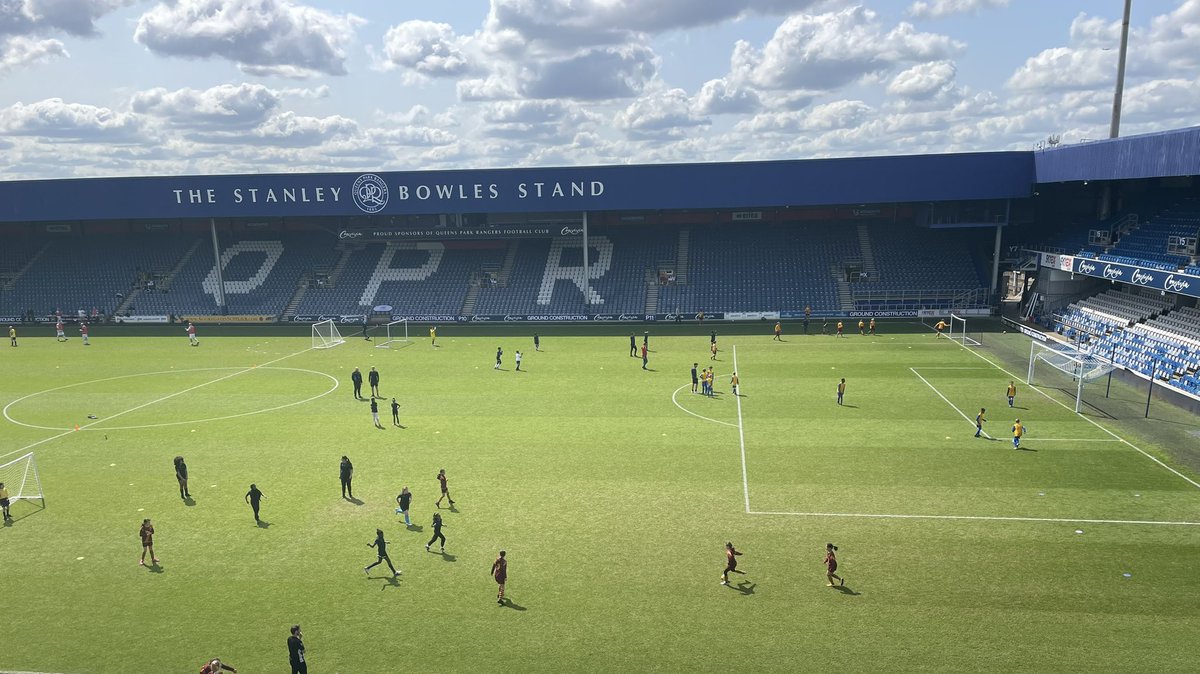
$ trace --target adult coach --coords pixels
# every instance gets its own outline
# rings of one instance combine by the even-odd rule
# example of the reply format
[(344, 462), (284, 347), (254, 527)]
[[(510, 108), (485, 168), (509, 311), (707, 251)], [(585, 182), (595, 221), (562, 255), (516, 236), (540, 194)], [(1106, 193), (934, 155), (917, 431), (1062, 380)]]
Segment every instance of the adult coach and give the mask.
[(445, 474), (445, 468), (439, 470), (437, 477), (441, 491), (441, 495), (435, 504), (437, 508), (441, 508), (440, 504), (443, 498), (448, 499), (450, 507), (455, 504), (448, 490), (447, 478)]
[(378, 372), (374, 366), (372, 366), (368, 374), (368, 380), (371, 390), (372, 400), (376, 397), (382, 397), (379, 392), (379, 385), (380, 377)]
[(497, 604), (504, 605), (505, 586), (507, 577), (507, 567), (506, 552), (502, 549), (494, 562), (491, 569), (491, 575), (498, 584)]
[(358, 367), (355, 367), (351, 375), (351, 379), (353, 384), (354, 396), (357, 399), (362, 399), (361, 392), (361, 388), (363, 381), (362, 375)]
[(377, 536), (375, 541), (367, 546), (377, 549), (376, 550), (378, 557), (377, 561), (364, 568), (364, 572), (369, 576), (369, 570), (381, 563), (386, 562), (394, 577), (398, 576), (402, 573), (395, 569), (386, 550), (387, 542), (384, 538), (384, 534), (381, 529), (377, 529)]
[(434, 512), (432, 520), (432, 524), (433, 534), (430, 540), (425, 547), (428, 553), (432, 544), (436, 541), (440, 541), (440, 552), (444, 555), (446, 539), (442, 532), (443, 522), (440, 512)]
[(256, 484), (252, 483), (247, 494), (245, 496), (245, 500), (252, 508), (256, 524), (261, 522), (259, 515), (261, 500), (266, 496), (257, 488)]
[(186, 499), (191, 497), (188, 489), (188, 469), (183, 456), (176, 456), (174, 459), (174, 465), (176, 477), (179, 484), (181, 499)]
[(691, 378), (691, 390), (693, 393), (697, 393), (698, 381), (698, 363), (694, 363), (690, 370)]
[(302, 638), (301, 628), (298, 623), (290, 628), (290, 635), (287, 640), (287, 644), (289, 653), (289, 659), (292, 674), (307, 674), (307, 664), (305, 654), (305, 649)]
[(349, 498), (353, 499), (352, 487), (353, 465), (347, 456), (343, 455), (341, 459), (339, 472), (343, 499), (347, 499), (347, 493), (349, 494)]

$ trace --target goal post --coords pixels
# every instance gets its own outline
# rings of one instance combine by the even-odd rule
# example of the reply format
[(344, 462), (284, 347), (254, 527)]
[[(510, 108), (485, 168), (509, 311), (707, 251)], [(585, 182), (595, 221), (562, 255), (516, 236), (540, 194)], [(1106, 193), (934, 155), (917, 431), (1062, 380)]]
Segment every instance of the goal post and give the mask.
[(408, 320), (397, 320), (389, 322), (385, 326), (385, 338), (382, 340), (376, 340), (375, 348), (402, 348), (412, 344), (409, 332)]
[(1086, 350), (1070, 345), (1056, 342), (1044, 343), (1032, 340), (1026, 384), (1032, 386), (1051, 387), (1059, 389), (1075, 398), (1074, 410), (1077, 414), (1081, 413), (1088, 384), (1106, 375), (1114, 369), (1113, 364), (1106, 359), (1097, 357)]
[(965, 346), (982, 346), (979, 333), (968, 332), (966, 319), (951, 312), (948, 336), (951, 340), (956, 341)]
[(10, 503), (15, 503), (19, 501), (38, 502), (41, 507), (45, 508), (45, 501), (33, 453), (30, 452), (16, 459), (0, 465), (0, 481), (8, 492)]
[(345, 342), (332, 319), (330, 319), (312, 324), (312, 348), (317, 349), (322, 349), (334, 347)]

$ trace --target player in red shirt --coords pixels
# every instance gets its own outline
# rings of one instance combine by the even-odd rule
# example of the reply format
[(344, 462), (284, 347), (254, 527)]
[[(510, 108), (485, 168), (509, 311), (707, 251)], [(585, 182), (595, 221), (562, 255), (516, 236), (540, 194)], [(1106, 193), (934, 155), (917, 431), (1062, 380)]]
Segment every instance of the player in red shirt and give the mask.
[(737, 562), (736, 557), (743, 554), (735, 549), (731, 542), (727, 542), (725, 551), (727, 558), (727, 565), (722, 575), (721, 585), (728, 585), (728, 573), (734, 573), (745, 574), (745, 571), (737, 571)]
[(218, 674), (223, 670), (237, 673), (236, 668), (223, 663), (218, 659), (212, 659), (204, 664), (200, 670), (200, 674)]
[(642, 362), (642, 369), (646, 370), (648, 361), (648, 345), (644, 342), (642, 346), (640, 351)]
[(88, 340), (88, 325), (85, 323), (80, 323), (80, 329), (81, 337), (84, 345), (90, 345), (90, 342)]
[(439, 508), (443, 498), (449, 499), (449, 504), (452, 508), (455, 503), (449, 493), (447, 483), (447, 478), (445, 474), (445, 469), (440, 469), (437, 478), (440, 484), (441, 495), (435, 505)]
[(65, 327), (60, 317), (56, 323), (56, 335), (57, 341), (62, 342), (67, 341), (67, 338), (65, 336)]
[(198, 340), (196, 336), (196, 329), (193, 323), (189, 321), (186, 330), (189, 340), (191, 346), (198, 346), (199, 344)]
[(500, 606), (504, 604), (505, 585), (507, 576), (507, 567), (506, 552), (501, 550), (498, 557), (494, 562), (491, 569), (491, 574), (498, 584), (498, 596), (497, 602)]
[(831, 543), (827, 543), (824, 561), (827, 568), (827, 572), (828, 586), (833, 588), (835, 579), (839, 581), (839, 586), (844, 586), (844, 579), (835, 574), (838, 566), (835, 553), (839, 549)]
[(142, 542), (143, 550), (139, 565), (144, 566), (146, 553), (148, 550), (153, 563), (157, 565), (158, 561), (153, 550), (153, 542), (154, 528), (150, 519), (144, 519), (139, 531), (139, 536)]

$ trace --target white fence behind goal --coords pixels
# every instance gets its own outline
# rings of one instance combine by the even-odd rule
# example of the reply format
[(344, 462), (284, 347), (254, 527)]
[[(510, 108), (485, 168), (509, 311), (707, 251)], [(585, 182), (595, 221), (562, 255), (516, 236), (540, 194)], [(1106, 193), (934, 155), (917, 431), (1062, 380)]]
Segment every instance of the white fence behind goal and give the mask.
[(385, 327), (386, 335), (383, 340), (376, 340), (375, 348), (402, 348), (412, 344), (408, 330), (408, 320), (400, 320), (387, 323)]
[(345, 342), (337, 328), (333, 320), (327, 320), (312, 324), (312, 348), (319, 349), (330, 348)]
[(10, 502), (14, 503), (18, 501), (39, 501), (42, 508), (46, 507), (39, 477), (34, 459), (34, 454), (31, 452), (11, 461), (0, 465), (0, 481), (9, 493)]
[(1055, 387), (1073, 396), (1075, 401), (1074, 411), (1080, 414), (1084, 401), (1087, 384), (1106, 375), (1114, 369), (1112, 363), (1073, 346), (1056, 342), (1046, 343), (1032, 341), (1027, 379), (1026, 383), (1032, 386)]
[(981, 342), (978, 334), (968, 332), (966, 318), (953, 314), (950, 315), (949, 338), (966, 346), (980, 346)]

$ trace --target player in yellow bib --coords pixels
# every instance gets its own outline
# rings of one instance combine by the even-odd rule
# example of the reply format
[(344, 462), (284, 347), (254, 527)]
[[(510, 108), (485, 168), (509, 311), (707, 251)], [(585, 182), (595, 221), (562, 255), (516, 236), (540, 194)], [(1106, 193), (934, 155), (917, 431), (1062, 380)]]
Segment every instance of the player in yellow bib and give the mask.
[(436, 336), (437, 338), (436, 330), (436, 326), (434, 326), (429, 329), (429, 334), (431, 342), (431, 346), (436, 347)]
[(1016, 419), (1012, 428), (1014, 449), (1020, 449), (1020, 441), (1026, 431), (1019, 418)]
[(1016, 389), (1015, 382), (1012, 381), (1011, 380), (1006, 393), (1008, 401), (1008, 404), (1010, 408), (1014, 407), (1014, 402), (1016, 393)]
[(947, 325), (944, 320), (939, 320), (935, 327), (937, 333), (934, 338), (939, 338), (942, 334), (942, 331), (946, 329)]

